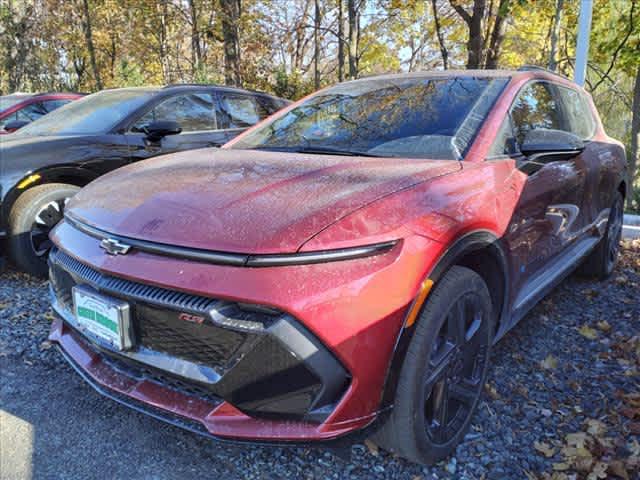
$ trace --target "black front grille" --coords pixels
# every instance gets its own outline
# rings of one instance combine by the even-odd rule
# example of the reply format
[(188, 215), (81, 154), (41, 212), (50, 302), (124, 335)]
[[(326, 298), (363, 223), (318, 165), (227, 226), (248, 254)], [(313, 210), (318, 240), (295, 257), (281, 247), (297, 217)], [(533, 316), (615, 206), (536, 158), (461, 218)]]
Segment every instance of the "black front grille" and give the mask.
[(164, 305), (177, 310), (186, 310), (206, 313), (216, 306), (221, 301), (205, 297), (135, 282), (103, 274), (82, 263), (59, 250), (53, 250), (51, 254), (52, 263), (59, 265), (66, 271), (88, 283), (100, 290), (116, 292), (121, 296), (155, 304)]
[[(87, 266), (58, 250), (54, 250), (50, 257), (52, 287), (61, 305), (68, 310), (72, 310), (72, 286), (84, 284), (110, 296), (126, 300), (130, 304), (136, 346), (142, 347), (214, 369), (221, 375), (234, 364), (243, 346), (252, 344), (252, 334), (218, 326), (209, 317), (209, 310), (219, 305), (224, 306), (229, 305), (218, 300), (165, 289), (105, 275)], [(203, 322), (199, 324), (186, 321), (179, 318), (181, 313), (197, 314), (203, 318)]]
[(179, 320), (177, 312), (138, 303), (135, 308), (135, 317), (134, 328), (138, 339), (141, 344), (148, 348), (186, 359), (195, 363), (211, 366), (226, 367), (247, 338), (246, 334), (204, 323), (200, 324)]

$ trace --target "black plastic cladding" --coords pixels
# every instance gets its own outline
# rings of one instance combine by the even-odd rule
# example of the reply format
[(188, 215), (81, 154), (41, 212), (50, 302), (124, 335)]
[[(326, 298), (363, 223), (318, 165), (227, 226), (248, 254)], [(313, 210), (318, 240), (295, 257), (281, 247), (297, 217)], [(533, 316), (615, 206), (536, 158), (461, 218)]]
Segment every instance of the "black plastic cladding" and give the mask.
[[(345, 369), (337, 360), (316, 338), (289, 315), (282, 313), (278, 315), (260, 314), (261, 329), (235, 329), (221, 323), (195, 324), (179, 320), (176, 313), (184, 310), (205, 315), (211, 319), (210, 310), (221, 305), (227, 310), (231, 303), (137, 283), (103, 274), (74, 259), (60, 250), (54, 249), (50, 256), (52, 287), (59, 301), (69, 308), (71, 304), (71, 287), (77, 283), (86, 283), (96, 289), (129, 301), (134, 313), (134, 329), (139, 345), (215, 369), (222, 376), (216, 381), (205, 385), (183, 377), (182, 382), (190, 382), (228, 401), (245, 413), (257, 417), (301, 419), (318, 422), (324, 421), (344, 393), (349, 383), (349, 377)], [(239, 315), (257, 315), (241, 309)], [(110, 351), (111, 356), (118, 356), (118, 352)], [(121, 357), (131, 362), (130, 358)]]

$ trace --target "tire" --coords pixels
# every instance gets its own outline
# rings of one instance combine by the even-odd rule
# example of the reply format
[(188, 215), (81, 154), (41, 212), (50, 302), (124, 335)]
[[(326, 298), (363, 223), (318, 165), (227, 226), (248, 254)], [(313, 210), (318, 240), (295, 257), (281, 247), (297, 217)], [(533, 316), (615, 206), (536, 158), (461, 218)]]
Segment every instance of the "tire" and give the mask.
[(20, 269), (34, 276), (46, 278), (48, 273), (47, 258), (51, 243), (48, 239), (49, 232), (62, 218), (65, 202), (79, 191), (78, 186), (58, 183), (53, 183), (34, 187), (21, 194), (12, 207), (9, 216), (9, 230), (8, 247), (10, 260)]
[[(441, 279), (423, 307), (401, 371), (392, 412), (386, 422), (372, 439), (379, 446), (417, 463), (432, 464), (450, 455), (466, 433), (485, 384), (494, 329), (494, 316), (490, 294), (486, 285), (480, 276), (470, 269), (454, 265)], [(459, 329), (456, 336), (452, 327), (454, 318), (464, 318), (465, 330)], [(443, 413), (442, 405), (449, 407)], [(448, 401), (442, 402), (443, 394)], [(443, 417), (445, 422), (438, 422)]]
[(593, 277), (600, 279), (604, 279), (610, 276), (616, 266), (622, 232), (624, 200), (620, 192), (616, 192), (616, 195), (610, 211), (605, 234), (595, 248), (583, 262), (580, 268), (580, 273), (583, 275)]

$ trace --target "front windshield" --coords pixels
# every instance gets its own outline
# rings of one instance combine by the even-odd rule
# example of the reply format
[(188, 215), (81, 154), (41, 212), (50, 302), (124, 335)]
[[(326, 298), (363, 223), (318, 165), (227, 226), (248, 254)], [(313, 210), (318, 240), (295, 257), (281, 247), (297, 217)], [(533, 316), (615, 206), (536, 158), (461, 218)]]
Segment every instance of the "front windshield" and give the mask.
[(469, 77), (444, 78), (406, 77), (402, 78), (372, 79), (344, 83), (320, 92), (297, 107), (240, 138), (231, 148), (345, 154), (373, 156), (443, 159), (461, 159), (491, 107), (507, 82), (505, 78), (491, 78)]
[(19, 136), (69, 135), (76, 134), (98, 134), (107, 132), (130, 113), (148, 101), (155, 91), (151, 89), (129, 89), (127, 90), (108, 90), (89, 95), (59, 108), (24, 127), (12, 135)]

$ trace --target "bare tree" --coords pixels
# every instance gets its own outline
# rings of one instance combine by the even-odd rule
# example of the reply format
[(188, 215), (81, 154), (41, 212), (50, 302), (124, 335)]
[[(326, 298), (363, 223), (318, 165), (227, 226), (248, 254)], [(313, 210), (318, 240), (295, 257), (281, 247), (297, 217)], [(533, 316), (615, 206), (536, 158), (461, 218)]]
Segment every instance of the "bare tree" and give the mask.
[(444, 42), (444, 38), (440, 21), (436, 0), (431, 0), (432, 7), (435, 26), (435, 30), (438, 41), (443, 63), (443, 66), (446, 71), (449, 68), (448, 61), (448, 51)]
[(338, 16), (338, 35), (337, 33), (338, 41), (338, 79), (341, 83), (344, 79), (344, 69), (345, 65), (344, 44), (344, 14), (343, 0), (337, 0)]
[[(495, 69), (497, 68), (500, 51), (505, 36), (506, 18), (509, 12), (510, 0), (500, 0), (498, 8), (490, 35), (489, 47), (486, 53), (486, 57), (485, 68), (490, 69)], [(491, 8), (488, 12), (491, 13)]]
[(91, 25), (91, 21), (90, 10), (88, 0), (83, 0), (83, 28), (88, 51), (95, 82), (96, 89), (101, 90), (103, 86), (99, 70), (97, 65), (96, 56)]
[(591, 89), (592, 94), (600, 86), (609, 75), (614, 67), (619, 55), (622, 50), (626, 45), (630, 38), (634, 30), (634, 10), (637, 2), (633, 1), (630, 8), (628, 24), (628, 28), (624, 36), (616, 48), (611, 56), (611, 61), (603, 76), (595, 83)]
[(192, 77), (202, 64), (202, 52), (200, 38), (200, 33), (198, 21), (198, 7), (195, 0), (188, 0), (188, 4), (191, 27), (191, 51)]
[(450, 4), (467, 25), (468, 32), (467, 51), (467, 69), (486, 68), (493, 69), (497, 67), (498, 60), (505, 33), (506, 21), (510, 12), (511, 0), (499, 0), (497, 9), (494, 13), (494, 0), (490, 0), (487, 5), (487, 0), (473, 0), (471, 13), (466, 9), (461, 0), (449, 0)]
[(359, 19), (360, 21), (359, 2), (356, 0), (347, 0), (348, 20), (348, 39), (349, 75), (352, 80), (358, 77), (358, 51), (360, 32)]
[(556, 0), (555, 13), (551, 29), (550, 42), (550, 48), (548, 66), (549, 70), (555, 71), (557, 67), (557, 63), (558, 39), (560, 31), (564, 2), (564, 0)]
[(229, 85), (242, 86), (240, 63), (240, 51), (239, 26), (241, 11), (241, 0), (220, 0), (220, 4), (222, 13), (222, 24), (224, 51), (224, 61), (225, 83)]
[(486, 7), (486, 0), (474, 0), (471, 14), (462, 6), (460, 0), (450, 0), (451, 5), (467, 25), (468, 30), (467, 53), (467, 69), (473, 69), (480, 68), (484, 55), (484, 37), (482, 29), (483, 20), (485, 15)]
[(319, 0), (315, 0), (314, 25), (314, 86), (317, 91), (320, 87), (320, 72), (319, 68), (320, 46), (320, 38), (321, 16), (319, 2)]

